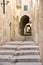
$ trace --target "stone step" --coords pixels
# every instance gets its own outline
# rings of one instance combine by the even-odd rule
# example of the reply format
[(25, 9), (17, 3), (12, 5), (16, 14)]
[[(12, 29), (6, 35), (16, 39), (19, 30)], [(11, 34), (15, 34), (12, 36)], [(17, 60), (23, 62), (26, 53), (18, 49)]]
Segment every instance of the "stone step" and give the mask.
[(41, 59), (40, 55), (30, 55), (18, 56), (6, 55), (0, 55), (0, 62), (15, 62), (13, 63), (18, 62), (40, 62), (41, 60)]
[(41, 62), (41, 58), (40, 55), (23, 55), (21, 56), (16, 56), (16, 57), (15, 61), (14, 58), (15, 56), (13, 56), (11, 61), (12, 63), (19, 62)]
[(11, 41), (6, 43), (23, 43), (21, 42), (26, 43), (34, 43), (34, 41)]
[(37, 50), (35, 49), (39, 50), (39, 46), (33, 45), (21, 45), (23, 46), (19, 46), (18, 49), (21, 50)]
[(20, 55), (40, 55), (40, 52), (37, 50), (28, 50), (30, 51), (26, 50), (19, 50), (21, 51), (16, 51), (15, 55), (19, 56)]
[(4, 46), (0, 46), (1, 47), (8, 47), (12, 48), (11, 47), (15, 48), (19, 47), (17, 48), (29, 48), (27, 47), (34, 48), (39, 48), (39, 45), (2, 45)]
[(20, 63), (16, 63), (16, 65), (42, 65), (42, 63), (40, 62), (26, 62), (28, 63), (24, 62), (22, 63), (21, 61)]
[(15, 54), (15, 50), (0, 50), (0, 55), (14, 55)]
[(23, 53), (24, 51), (24, 53), (31, 52), (36, 52), (36, 53), (41, 51), (37, 50), (19, 50), (21, 51), (17, 50), (17, 54), (19, 51), (19, 53)]
[(21, 56), (17, 56), (15, 60), (14, 61), (14, 57), (13, 55), (13, 60), (11, 61), (12, 63), (17, 62), (41, 62), (41, 60), (40, 55), (23, 55)]
[(0, 55), (40, 55), (40, 54), (39, 50), (28, 50), (30, 51), (26, 50), (19, 50), (21, 51), (17, 50), (18, 51), (12, 50), (0, 50)]
[(0, 46), (0, 50), (4, 50), (2, 49), (9, 50), (15, 50), (21, 45), (2, 45), (4, 46)]
[(0, 48), (1, 50), (6, 49), (4, 50), (8, 49), (13, 50), (18, 50), (16, 49), (21, 50), (23, 49), (24, 50), (36, 49), (38, 50), (39, 48), (39, 46), (31, 45), (2, 45), (4, 46), (0, 46)]
[(24, 47), (20, 48), (21, 47), (18, 48), (14, 47), (16, 48), (12, 47), (0, 47), (0, 50), (39, 50), (39, 48), (34, 48), (36, 47), (32, 48), (34, 47), (30, 48), (32, 47), (22, 48)]
[(0, 65), (15, 65), (15, 63), (7, 62), (0, 62)]
[(40, 55), (26, 55), (22, 56), (17, 56), (17, 59), (29, 59), (27, 58), (34, 59), (41, 59)]
[(17, 48), (18, 46), (22, 46), (20, 45), (2, 45), (4, 46), (0, 46), (1, 47), (13, 47)]
[(35, 44), (31, 41), (27, 42), (29, 41), (24, 41), (26, 42), (22, 41), (24, 42), (20, 41), (19, 42), (17, 41), (15, 42), (7, 42), (6, 45), (0, 46), (0, 64), (3, 65), (41, 65), (41, 58), (39, 49), (39, 45), (37, 44)]
[(27, 47), (34, 48), (39, 48), (39, 46), (33, 45), (20, 45), (19, 48), (29, 48)]
[(42, 63), (40, 62), (26, 62), (28, 63), (24, 62), (20, 62), (16, 63), (6, 62), (0, 62), (0, 65), (42, 65)]
[(40, 44), (36, 44), (32, 41), (17, 41), (13, 42), (9, 42), (5, 43), (8, 45), (38, 45)]
[(17, 43), (19, 44), (15, 43), (12, 43), (8, 44), (5, 45), (9, 45), (36, 45), (36, 46), (40, 44), (36, 44), (28, 43)]
[(33, 51), (33, 53), (29, 52), (30, 53), (16, 53), (12, 55), (17, 56), (28, 55), (40, 55), (39, 51), (38, 53), (34, 53)]
[(18, 41), (12, 42), (13, 41), (5, 43), (8, 44), (16, 44), (14, 45), (18, 44), (16, 45), (20, 44), (24, 44), (22, 43), (27, 44), (33, 44), (35, 42), (31, 41)]
[(10, 57), (12, 57), (12, 55), (0, 55), (0, 62), (9, 62)]
[(39, 50), (39, 48), (29, 48), (31, 47), (27, 48), (19, 48), (7, 47), (0, 47), (0, 50)]

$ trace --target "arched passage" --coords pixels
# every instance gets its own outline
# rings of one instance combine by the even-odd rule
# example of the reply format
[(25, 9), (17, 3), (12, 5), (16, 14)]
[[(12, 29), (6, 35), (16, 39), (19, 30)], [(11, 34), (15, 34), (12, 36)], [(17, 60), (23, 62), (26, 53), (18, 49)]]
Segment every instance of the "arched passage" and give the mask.
[(20, 25), (19, 23), (20, 27), (20, 33), (23, 37), (24, 33), (24, 28), (27, 23), (29, 23), (29, 16), (25, 15), (23, 16), (22, 16), (20, 20)]

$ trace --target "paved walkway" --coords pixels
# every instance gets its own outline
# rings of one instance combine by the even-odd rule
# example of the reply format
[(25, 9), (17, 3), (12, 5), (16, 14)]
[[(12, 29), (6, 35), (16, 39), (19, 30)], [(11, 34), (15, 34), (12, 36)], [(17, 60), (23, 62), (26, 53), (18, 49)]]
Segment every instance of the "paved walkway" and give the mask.
[(41, 58), (40, 54), (39, 45), (38, 44), (34, 44), (34, 42), (32, 41), (18, 41), (20, 42), (17, 41), (15, 42), (7, 42), (6, 45), (0, 46), (0, 65), (42, 65), (41, 60)]

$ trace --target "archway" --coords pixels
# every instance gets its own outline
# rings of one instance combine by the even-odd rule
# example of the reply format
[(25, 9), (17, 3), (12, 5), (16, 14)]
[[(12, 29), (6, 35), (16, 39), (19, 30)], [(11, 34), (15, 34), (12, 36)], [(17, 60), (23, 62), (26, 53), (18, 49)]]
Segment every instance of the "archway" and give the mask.
[(20, 19), (19, 27), (20, 25), (20, 35), (24, 36), (24, 29), (27, 23), (28, 25), (29, 21), (29, 18), (30, 20), (29, 16), (25, 15), (21, 17), (23, 18)]

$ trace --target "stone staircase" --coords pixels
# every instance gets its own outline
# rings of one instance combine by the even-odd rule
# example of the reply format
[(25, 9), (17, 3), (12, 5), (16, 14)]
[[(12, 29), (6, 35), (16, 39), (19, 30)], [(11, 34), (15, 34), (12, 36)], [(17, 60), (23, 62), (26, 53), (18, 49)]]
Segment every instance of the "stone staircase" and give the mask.
[(0, 65), (42, 65), (41, 60), (40, 52), (39, 47), (39, 45), (38, 44), (34, 44), (34, 42), (32, 41), (17, 41), (13, 42), (7, 42), (6, 45), (0, 46)]

